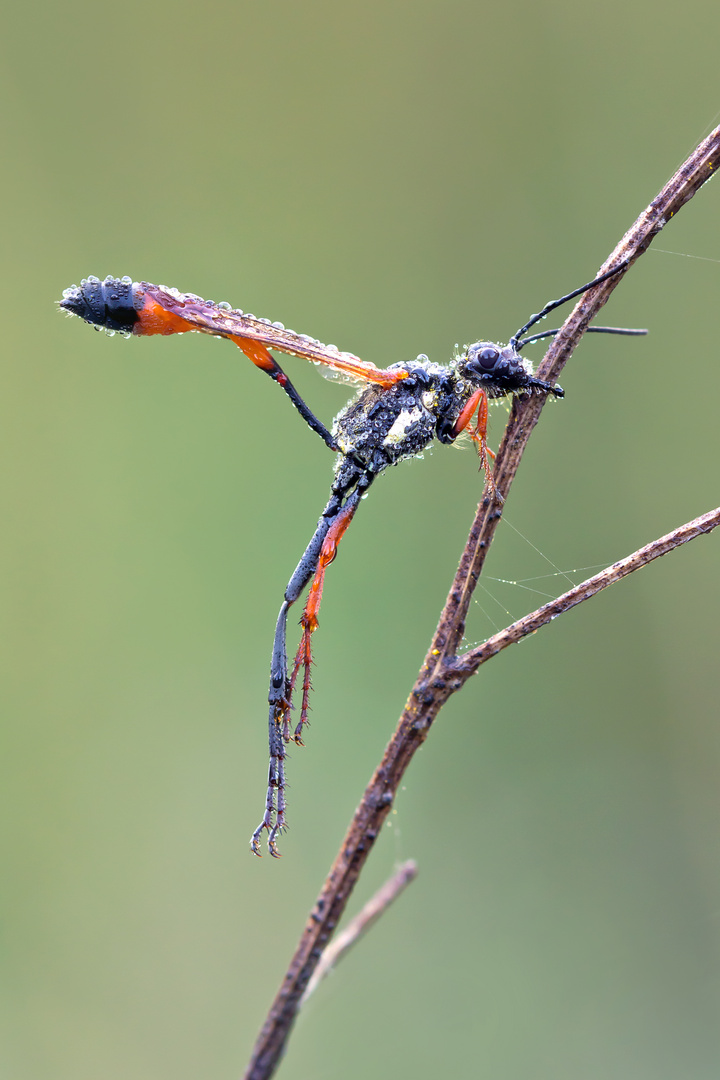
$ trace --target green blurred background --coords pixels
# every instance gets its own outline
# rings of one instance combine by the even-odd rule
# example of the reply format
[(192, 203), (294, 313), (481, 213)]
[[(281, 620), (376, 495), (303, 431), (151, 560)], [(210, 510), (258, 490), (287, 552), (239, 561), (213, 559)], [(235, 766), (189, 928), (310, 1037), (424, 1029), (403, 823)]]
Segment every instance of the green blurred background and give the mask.
[[(283, 589), (326, 499), (333, 461), (279, 391), (232, 346), (206, 337), (111, 341), (54, 310), (62, 289), (88, 274), (126, 274), (229, 301), (385, 365), (418, 354), (448, 360), (456, 342), (507, 338), (541, 303), (588, 280), (638, 213), (719, 117), (717, 0), (582, 6), (576, 3), (336, 2), (53, 4), (41, 1), (3, 13), (2, 293), (3, 307), (2, 479), (4, 808), (2, 1076), (14, 1080), (214, 1080), (239, 1076), (321, 881), (403, 704), (436, 621), (481, 488), (474, 453), (442, 448), (385, 475), (363, 507), (330, 574), (316, 648), (313, 728), (290, 762), (290, 825), (281, 862), (251, 858), (246, 842), (261, 813), (266, 769), (266, 687), (272, 632)], [(716, 1078), (718, 1071), (718, 540), (714, 535), (666, 558), (493, 661), (446, 709), (417, 761), (353, 901), (354, 911), (404, 857), (419, 860), (420, 879), (318, 992), (300, 1019), (279, 1075), (292, 1078), (489, 1076), (512, 1080)], [(709, 184), (664, 232), (656, 248), (642, 259), (614, 295), (605, 321), (652, 329), (647, 340), (587, 339), (562, 378), (567, 398), (545, 411), (512, 494), (467, 631), (472, 643), (542, 602), (592, 571), (716, 504), (720, 188)], [(299, 360), (286, 366), (318, 414), (329, 421), (348, 396)], [(497, 444), (505, 412), (496, 408), (491, 439)]]

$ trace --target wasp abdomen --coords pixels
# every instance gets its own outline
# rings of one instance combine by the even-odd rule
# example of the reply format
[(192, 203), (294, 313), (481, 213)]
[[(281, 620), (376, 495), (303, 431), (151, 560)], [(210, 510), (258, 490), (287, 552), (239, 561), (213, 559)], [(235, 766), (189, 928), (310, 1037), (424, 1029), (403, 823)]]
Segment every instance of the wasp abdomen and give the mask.
[(112, 331), (127, 333), (131, 332), (139, 317), (139, 310), (143, 307), (144, 297), (141, 287), (127, 276), (119, 279), (108, 276), (104, 281), (92, 276), (82, 280), (80, 285), (64, 290), (60, 307), (94, 325)]

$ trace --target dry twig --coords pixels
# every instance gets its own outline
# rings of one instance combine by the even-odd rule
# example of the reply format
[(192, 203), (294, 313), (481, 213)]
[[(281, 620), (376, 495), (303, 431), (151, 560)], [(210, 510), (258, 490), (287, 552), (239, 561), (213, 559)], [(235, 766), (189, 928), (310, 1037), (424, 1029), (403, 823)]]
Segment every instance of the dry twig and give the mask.
[(300, 1002), (300, 1007), (304, 1006), (319, 984), (330, 972), (350, 949), (370, 928), (415, 878), (418, 872), (417, 864), (412, 860), (408, 860), (400, 866), (396, 872), (371, 898), (338, 936), (326, 947)]
[[(255, 1046), (244, 1080), (265, 1080), (273, 1074), (282, 1055), (302, 997), (345, 908), (348, 899), (392, 805), (402, 777), (417, 749), (422, 745), (443, 703), (492, 655), (603, 588), (669, 550), (714, 528), (720, 521), (720, 510), (713, 511), (656, 541), (506, 629), (481, 646), (458, 657), (470, 601), (502, 511), (486, 490), (477, 512), (455, 578), (431, 644), (396, 729), (354, 815), (337, 856), (313, 908), (287, 972)], [(598, 275), (625, 260), (630, 265), (643, 253), (660, 230), (696, 192), (720, 165), (720, 127), (701, 143), (635, 222), (603, 265)], [(625, 270), (582, 296), (553, 342), (537, 372), (538, 378), (554, 382), (587, 328), (624, 275)], [(506, 497), (531, 433), (539, 417), (545, 398), (538, 395), (515, 399), (495, 464), (494, 479), (501, 497)]]

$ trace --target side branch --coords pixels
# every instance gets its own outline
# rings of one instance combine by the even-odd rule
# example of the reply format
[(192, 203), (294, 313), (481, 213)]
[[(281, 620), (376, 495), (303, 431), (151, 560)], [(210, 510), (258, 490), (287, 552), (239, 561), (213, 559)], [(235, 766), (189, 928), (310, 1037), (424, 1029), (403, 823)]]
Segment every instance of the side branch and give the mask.
[(321, 981), (326, 977), (349, 950), (375, 923), (388, 908), (417, 876), (418, 868), (414, 860), (407, 860), (392, 876), (370, 899), (344, 929), (325, 949), (300, 1002), (300, 1007), (304, 1006)]
[(452, 666), (454, 672), (463, 674), (466, 678), (474, 674), (482, 664), (507, 647), (521, 640), (558, 616), (602, 590), (674, 549), (701, 535), (709, 533), (720, 524), (720, 507), (685, 524), (639, 549), (629, 556), (611, 566), (497, 633), (483, 643), (458, 657)]
[[(295, 953), (256, 1044), (244, 1080), (265, 1080), (273, 1074), (286, 1046), (302, 995), (344, 910), (359, 875), (390, 810), (402, 778), (416, 750), (423, 743), (438, 712), (450, 695), (458, 690), (484, 660), (568, 608), (676, 546), (713, 529), (720, 521), (720, 509), (702, 517), (648, 546), (495, 637), (479, 648), (458, 657), (456, 653), (463, 639), (467, 612), (507, 495), (531, 433), (542, 409), (543, 397), (531, 396), (516, 400), (496, 460), (494, 479), (500, 500), (486, 490), (474, 520), (454, 581), (424, 662), (397, 727), (353, 817), (338, 854), (309, 917)], [(629, 266), (648, 246), (656, 234), (720, 166), (720, 128), (716, 129), (692, 154), (633, 225), (604, 265), (603, 271), (625, 260)], [(537, 373), (544, 381), (554, 381), (589, 324), (608, 299), (624, 271), (583, 295), (554, 341)]]

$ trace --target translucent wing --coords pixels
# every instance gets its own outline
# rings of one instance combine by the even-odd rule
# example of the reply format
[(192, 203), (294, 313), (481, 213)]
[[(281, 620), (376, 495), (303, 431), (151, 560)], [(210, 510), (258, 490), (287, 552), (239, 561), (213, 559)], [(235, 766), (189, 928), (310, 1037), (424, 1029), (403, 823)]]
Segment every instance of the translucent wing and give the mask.
[[(261, 359), (265, 350), (275, 350), (323, 365), (342, 376), (389, 387), (408, 376), (405, 370), (383, 369), (348, 352), (343, 352), (312, 337), (289, 330), (280, 323), (256, 317), (225, 305), (205, 300), (193, 294), (184, 294), (174, 289), (143, 282), (137, 286), (135, 301), (138, 312), (138, 322), (132, 332), (142, 334), (167, 334), (195, 331), (230, 338), (260, 366), (266, 366)], [(255, 342), (261, 347), (261, 351), (252, 347)]]

